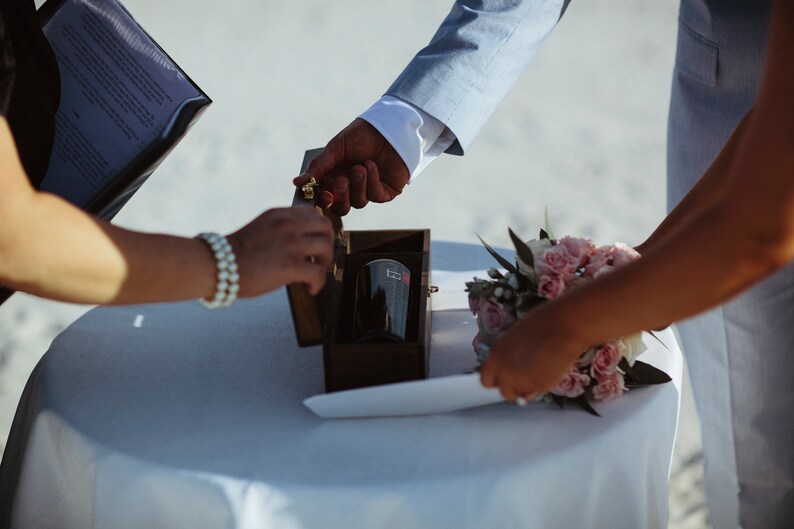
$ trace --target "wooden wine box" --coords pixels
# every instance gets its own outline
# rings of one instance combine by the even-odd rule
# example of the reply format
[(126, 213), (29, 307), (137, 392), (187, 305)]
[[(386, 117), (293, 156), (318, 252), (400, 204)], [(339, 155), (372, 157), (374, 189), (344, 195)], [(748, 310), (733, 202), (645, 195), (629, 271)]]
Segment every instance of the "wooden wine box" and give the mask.
[[(287, 288), (298, 344), (302, 347), (322, 344), (323, 348), (325, 387), (327, 392), (397, 382), (427, 378), (429, 346), (431, 326), (430, 279), (430, 230), (396, 230), (344, 231), (340, 218), (328, 210), (317, 209), (332, 220), (336, 231), (335, 256), (323, 290), (314, 297), (303, 284), (289, 284)], [(356, 286), (358, 273), (362, 266), (376, 259), (390, 259), (403, 264), (410, 272), (408, 283), (408, 305), (404, 341), (370, 341), (360, 344), (354, 335)], [(315, 206), (311, 191), (305, 192), (299, 188), (296, 192), (293, 207)], [(308, 163), (321, 149), (306, 151), (301, 172), (304, 172)]]

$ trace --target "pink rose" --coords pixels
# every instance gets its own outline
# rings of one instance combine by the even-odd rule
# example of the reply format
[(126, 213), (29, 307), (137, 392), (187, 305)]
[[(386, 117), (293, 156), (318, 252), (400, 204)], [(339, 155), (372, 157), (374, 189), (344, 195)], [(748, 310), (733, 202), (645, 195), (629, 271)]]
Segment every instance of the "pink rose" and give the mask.
[(599, 375), (597, 378), (597, 383), (593, 388), (593, 398), (596, 400), (602, 400), (607, 401), (615, 399), (621, 396), (625, 388), (623, 377), (619, 372), (616, 371), (609, 375)]
[(510, 327), (516, 320), (511, 307), (497, 302), (492, 299), (488, 299), (479, 305), (477, 315), (478, 325), (486, 334), (494, 334)]
[(584, 393), (586, 388), (589, 384), (591, 379), (588, 375), (579, 371), (573, 366), (558, 384), (551, 392), (552, 394), (565, 397), (572, 398), (578, 397)]
[(469, 307), (472, 313), (476, 315), (479, 309), (481, 302), (481, 297), (479, 293), (475, 294), (470, 292), (468, 297), (468, 301)]
[(481, 347), (486, 347), (490, 349), (498, 340), (502, 336), (503, 332), (498, 332), (494, 334), (491, 334), (482, 329), (479, 329), (478, 336), (478, 343), (481, 344)]
[(639, 258), (640, 254), (634, 249), (623, 243), (618, 242), (613, 245), (613, 253), (612, 251), (613, 260), (612, 265), (615, 267), (621, 267)]
[(547, 299), (554, 299), (563, 293), (566, 287), (564, 279), (558, 276), (542, 275), (538, 284), (538, 295)]
[(568, 282), (576, 277), (575, 273), (579, 267), (579, 257), (571, 255), (565, 245), (558, 244), (548, 249), (544, 252), (538, 265), (538, 269), (542, 275), (556, 275), (561, 277)]
[(594, 244), (590, 239), (584, 238), (579, 238), (566, 236), (561, 239), (558, 244), (565, 247), (571, 256), (577, 259), (577, 268), (580, 268), (585, 265), (591, 253), (595, 252), (596, 248)]
[(606, 343), (598, 349), (593, 359), (591, 366), (591, 372), (594, 377), (610, 375), (615, 372), (618, 364), (622, 356), (619, 348), (616, 342), (611, 341)]
[(611, 264), (612, 258), (612, 252), (613, 250), (611, 246), (601, 246), (589, 255), (589, 257), (585, 266), (585, 273), (594, 278), (596, 274), (602, 268)]
[(615, 268), (615, 267), (611, 265), (605, 265), (596, 271), (593, 275), (594, 279), (602, 276), (616, 269)]
[(490, 351), (490, 346), (486, 344), (479, 332), (474, 338), (472, 342), (472, 347), (477, 356), (479, 362), (484, 362), (488, 355)]

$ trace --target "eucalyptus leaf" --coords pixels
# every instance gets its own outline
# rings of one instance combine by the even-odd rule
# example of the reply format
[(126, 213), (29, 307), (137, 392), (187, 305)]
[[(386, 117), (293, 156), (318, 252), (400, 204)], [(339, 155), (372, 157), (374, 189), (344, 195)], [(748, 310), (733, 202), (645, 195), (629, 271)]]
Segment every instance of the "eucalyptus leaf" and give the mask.
[(545, 231), (547, 234), (547, 238), (552, 239), (554, 238), (553, 233), (550, 227), (549, 217), (548, 212), (548, 208), (547, 205), (544, 209), (544, 223)]
[(492, 247), (485, 242), (479, 234), (476, 234), (478, 238), (488, 252), (498, 261), (500, 265), (507, 270), (512, 273), (519, 273), (515, 266), (502, 256), (495, 251)]
[(515, 275), (516, 279), (518, 282), (518, 289), (521, 291), (527, 291), (535, 293), (536, 289), (533, 283), (526, 277), (521, 273)]
[(672, 380), (668, 374), (649, 364), (636, 360), (632, 369), (637, 381), (636, 386), (654, 385), (666, 383)]
[(636, 375), (631, 365), (630, 365), (625, 357), (621, 357), (618, 367), (624, 372), (628, 382), (634, 383), (638, 383), (639, 381), (638, 375)]
[(589, 402), (584, 393), (578, 397), (572, 399), (573, 401), (586, 411), (592, 415), (600, 417), (600, 415), (592, 406)]
[(513, 231), (512, 229), (508, 228), (510, 237), (515, 247), (517, 256), (531, 269), (534, 265), (534, 257), (531, 250), (528, 245), (521, 240)]

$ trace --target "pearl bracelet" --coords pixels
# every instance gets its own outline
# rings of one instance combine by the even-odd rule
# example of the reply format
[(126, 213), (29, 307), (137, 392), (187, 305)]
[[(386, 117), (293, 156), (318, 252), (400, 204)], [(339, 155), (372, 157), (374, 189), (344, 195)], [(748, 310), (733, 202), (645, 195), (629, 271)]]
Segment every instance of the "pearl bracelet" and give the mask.
[(203, 298), (200, 300), (207, 308), (212, 309), (231, 306), (236, 299), (239, 288), (239, 280), (238, 267), (233, 249), (225, 237), (216, 233), (200, 233), (196, 238), (205, 241), (213, 253), (217, 267), (217, 279), (215, 295), (211, 300)]

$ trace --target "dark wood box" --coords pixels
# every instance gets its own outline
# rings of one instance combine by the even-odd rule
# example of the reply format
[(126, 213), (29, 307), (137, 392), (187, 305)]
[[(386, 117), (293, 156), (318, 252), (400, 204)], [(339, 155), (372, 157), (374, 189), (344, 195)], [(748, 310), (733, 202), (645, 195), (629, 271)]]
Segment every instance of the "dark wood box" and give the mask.
[[(430, 286), (430, 230), (400, 230), (344, 231), (339, 218), (328, 211), (322, 212), (331, 218), (337, 229), (335, 259), (324, 288), (317, 296), (311, 296), (303, 284), (294, 284), (287, 287), (298, 342), (301, 347), (322, 344), (326, 392), (418, 379), (427, 378), (431, 321)], [(353, 299), (358, 269), (367, 261), (380, 258), (394, 259), (405, 265), (410, 271), (408, 320), (405, 341), (400, 342), (356, 343), (352, 338), (353, 312)], [(313, 205), (313, 200), (307, 200), (298, 188), (294, 204), (297, 208)], [(319, 150), (306, 151), (302, 171)]]

